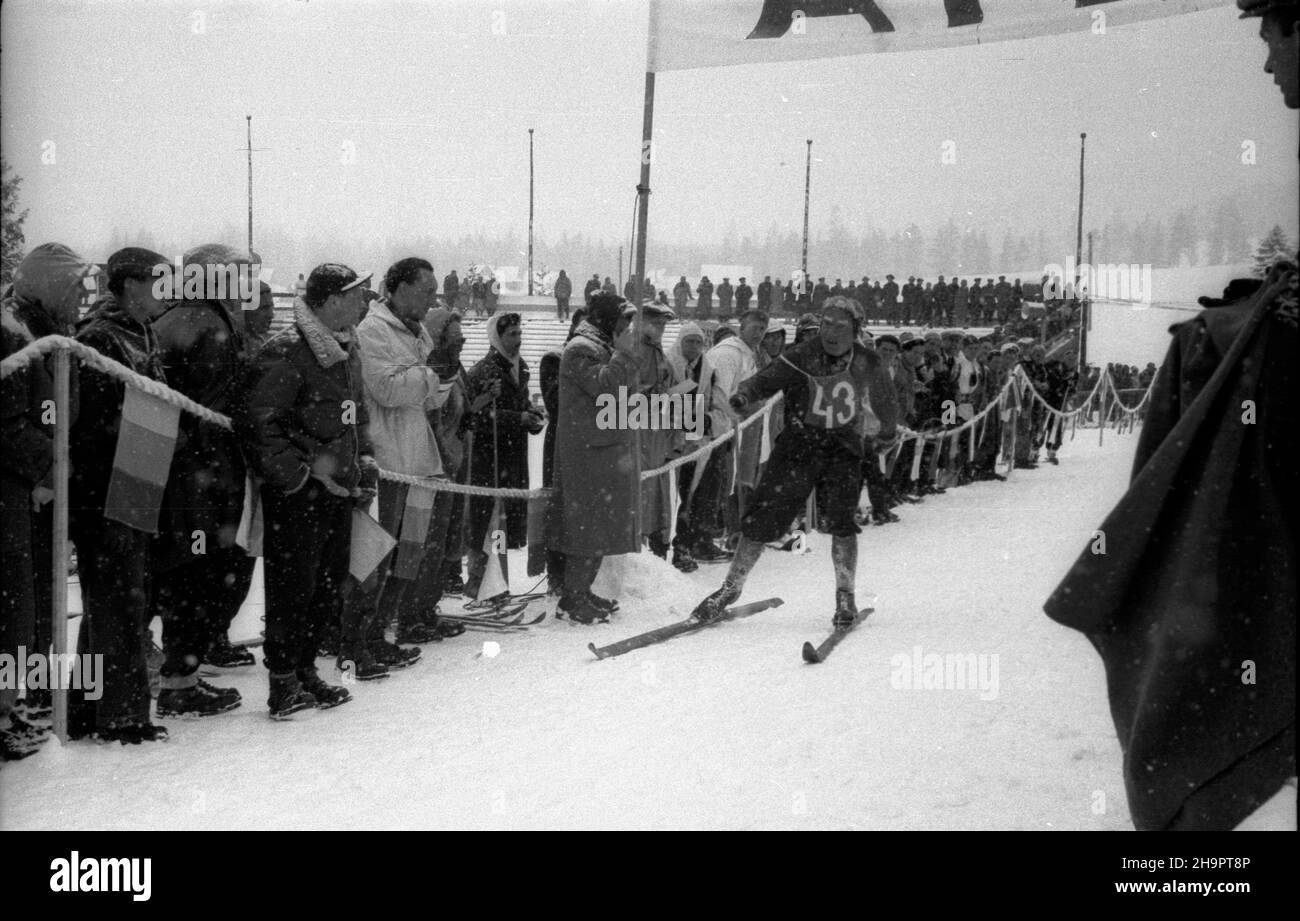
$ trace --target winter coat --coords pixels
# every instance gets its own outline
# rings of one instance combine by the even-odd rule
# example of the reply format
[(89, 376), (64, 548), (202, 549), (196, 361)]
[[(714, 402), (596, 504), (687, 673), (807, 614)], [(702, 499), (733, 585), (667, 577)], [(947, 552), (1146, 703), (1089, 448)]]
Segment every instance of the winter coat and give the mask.
[(551, 486), (553, 482), (554, 458), (556, 435), (556, 422), (559, 410), (559, 373), (562, 354), (562, 350), (552, 350), (543, 355), (539, 364), (539, 382), (544, 406), (547, 412), (549, 421), (544, 434), (543, 453), (543, 486)]
[[(88, 366), (82, 368), (79, 377), (79, 415), (70, 436), (70, 456), (73, 470), (70, 479), (70, 523), (73, 530), (98, 527), (101, 523), (121, 424), (126, 385), (117, 379)], [(147, 378), (166, 383), (166, 376), (160, 358), (158, 342), (151, 323), (139, 323), (127, 313), (114, 295), (108, 294), (97, 302), (78, 326), (76, 340)]]
[[(160, 568), (167, 569), (193, 561), (192, 544), (196, 530), (205, 533), (209, 548), (232, 547), (243, 512), (246, 486), (246, 463), (235, 434), (187, 413), (181, 413), (178, 435), (160, 517), (160, 533), (156, 548)], [(230, 415), (235, 405), (234, 395), (248, 360), (242, 317), (233, 317), (219, 301), (180, 301), (153, 324), (169, 386), (215, 412)]]
[(712, 310), (712, 300), (714, 292), (714, 287), (711, 282), (704, 280), (697, 286), (697, 312), (702, 317), (707, 316), (708, 312)]
[(680, 314), (686, 307), (691, 294), (691, 289), (689, 283), (680, 280), (673, 288), (673, 295), (676, 311)]
[(726, 315), (731, 312), (734, 293), (734, 288), (729, 282), (725, 281), (717, 286), (716, 291), (718, 302), (718, 306), (720, 315)]
[(768, 310), (772, 308), (772, 301), (773, 283), (765, 281), (759, 283), (756, 291), (757, 305), (759, 309)]
[[(471, 401), (487, 391), (494, 380), (501, 380), (501, 395), (468, 418), (468, 427), (473, 433), (471, 456), (470, 484), (480, 486), (520, 489), (529, 489), (528, 446), (529, 431), (525, 424), (524, 411), (532, 408), (528, 385), (530, 374), (526, 362), (519, 358), (517, 381), (512, 374), (512, 363), (493, 347), (468, 373)], [(504, 501), (507, 548), (523, 547), (526, 539), (527, 503), (523, 500)], [(483, 533), (489, 521), (494, 499), (486, 497), (471, 497), (471, 534)]]
[(699, 392), (705, 394), (705, 403), (710, 435), (717, 436), (724, 434), (732, 429), (738, 420), (735, 411), (729, 404), (730, 397), (735, 394), (741, 382), (755, 373), (757, 369), (757, 361), (753, 350), (736, 335), (725, 339), (704, 353)]
[(584, 301), (589, 304), (592, 295), (596, 292), (601, 290), (600, 282), (596, 279), (589, 279), (584, 286)]
[(752, 287), (747, 284), (742, 284), (736, 288), (735, 294), (736, 312), (740, 313), (748, 309), (751, 300), (754, 294)]
[(559, 412), (556, 437), (554, 493), (547, 512), (547, 544), (550, 549), (581, 556), (602, 556), (638, 552), (641, 538), (635, 526), (640, 466), (634, 453), (632, 432), (623, 429), (598, 427), (598, 396), (605, 394), (617, 397), (620, 387), (635, 388), (642, 362), (636, 355), (614, 350), (611, 341), (586, 321), (564, 348), (559, 370)]
[[(1130, 811), (1137, 829), (1230, 830), (1295, 774), (1295, 665), (1297, 581), (1296, 399), (1297, 314), (1294, 292), (1275, 297), (1270, 285), (1239, 304), (1210, 309), (1179, 326), (1154, 383), (1147, 418), (1139, 440), (1129, 489), (1099, 528), (1106, 540), (1105, 553), (1097, 553), (1093, 538), (1043, 607), (1052, 619), (1085, 633), (1104, 661), (1111, 714), (1120, 740)], [(1255, 424), (1242, 424), (1246, 400), (1256, 407)], [(1246, 681), (1247, 662), (1259, 683)]]
[(444, 278), (443, 285), (443, 297), (449, 308), (454, 305), (459, 294), (460, 283), (458, 277), (455, 272), (451, 272)]
[(554, 296), (558, 299), (566, 299), (570, 298), (572, 291), (572, 284), (568, 276), (562, 273), (556, 280), (554, 285), (553, 292)]
[(314, 471), (329, 475), (341, 486), (350, 490), (361, 485), (360, 457), (373, 456), (359, 352), (352, 340), (344, 346), (299, 299), (295, 304), (295, 323), (270, 339), (253, 362), (241, 387), (243, 406), (237, 408), (236, 426), (257, 475), (270, 487), (289, 495), (304, 487)]
[(445, 402), (450, 387), (443, 388), (437, 374), (427, 363), (433, 344), (427, 329), (417, 324), (418, 335), (398, 318), (384, 301), (375, 301), (365, 318), (357, 325), (356, 335), (369, 423), (369, 433), (377, 461), (382, 469), (415, 476), (440, 476), (445, 473), (429, 414)]

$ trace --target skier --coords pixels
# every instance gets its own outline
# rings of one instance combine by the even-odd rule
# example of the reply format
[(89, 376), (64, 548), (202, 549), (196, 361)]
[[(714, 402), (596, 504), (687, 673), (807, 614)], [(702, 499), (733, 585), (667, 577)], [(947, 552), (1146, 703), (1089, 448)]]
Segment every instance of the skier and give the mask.
[(854, 592), (859, 527), (853, 520), (862, 486), (861, 460), (870, 438), (875, 452), (884, 453), (896, 446), (897, 401), (883, 361), (856, 340), (865, 318), (860, 303), (841, 295), (829, 298), (822, 307), (819, 335), (791, 347), (765, 369), (743, 381), (729, 402), (738, 412), (778, 392), (785, 392), (785, 423), (750, 506), (742, 519), (742, 536), (722, 587), (703, 600), (691, 615), (705, 623), (719, 618), (739, 597), (746, 579), (767, 543), (781, 538), (804, 507), (809, 493), (816, 488), (825, 530), (831, 534), (836, 587), (835, 628), (849, 627), (857, 614)]

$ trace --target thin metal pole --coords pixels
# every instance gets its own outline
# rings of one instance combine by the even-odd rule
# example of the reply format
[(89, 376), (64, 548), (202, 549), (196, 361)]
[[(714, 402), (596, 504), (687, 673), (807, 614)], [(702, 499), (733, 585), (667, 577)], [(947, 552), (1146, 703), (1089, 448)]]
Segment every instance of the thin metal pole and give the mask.
[(801, 265), (803, 277), (802, 285), (805, 289), (809, 286), (808, 269), (809, 216), (810, 200), (810, 179), (812, 138), (807, 140), (805, 191), (805, 205), (803, 227), (802, 254)]
[[(55, 400), (56, 422), (54, 440), (54, 498), (52, 540), (52, 636), (56, 667), (62, 669), (68, 653), (67, 619), (68, 581), (69, 437), (70, 419), (70, 353), (61, 347), (55, 353)], [(68, 703), (65, 676), (61, 673), (53, 694), (54, 731), (60, 740), (66, 742), (68, 737)], [(88, 617), (81, 629), (91, 629)]]
[(528, 249), (528, 295), (533, 296), (534, 258), (534, 146), (533, 141), (534, 129), (529, 127), (529, 151), (530, 173)]
[(247, 127), (247, 151), (248, 173), (248, 249), (251, 255), (253, 249), (253, 175), (251, 137), (251, 115), (246, 115)]
[(646, 256), (651, 157), (655, 72), (647, 71), (645, 78), (645, 92), (641, 154), (640, 181), (638, 185), (639, 204), (637, 224), (637, 235), (635, 243), (635, 263), (636, 303), (643, 307), (644, 282), (646, 267)]
[(1079, 268), (1082, 257), (1082, 231), (1084, 200), (1084, 161), (1086, 134), (1081, 132), (1079, 180), (1079, 198), (1076, 234), (1076, 248), (1075, 259), (1076, 269), (1074, 281), (1074, 289), (1076, 297), (1079, 277)]

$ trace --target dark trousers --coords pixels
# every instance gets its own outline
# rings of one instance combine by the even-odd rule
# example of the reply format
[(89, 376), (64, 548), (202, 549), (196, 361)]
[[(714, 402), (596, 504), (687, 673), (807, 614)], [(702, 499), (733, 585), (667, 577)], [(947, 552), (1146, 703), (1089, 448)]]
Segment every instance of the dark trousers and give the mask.
[(165, 659), (160, 671), (163, 677), (183, 677), (194, 673), (214, 640), (226, 632), (247, 597), (256, 561), (238, 545), (227, 548), (220, 548), (195, 556), (192, 562), (154, 575), (154, 601), (163, 623), (163, 644)]
[(557, 297), (557, 318), (564, 319), (569, 317), (569, 297)]
[(99, 525), (73, 533), (78, 555), (80, 586), (84, 612), (77, 642), (77, 653), (102, 656), (100, 696), (97, 700), (88, 699), (84, 688), (69, 693), (69, 734), (76, 738), (98, 729), (150, 723), (150, 692), (147, 666), (148, 622), (150, 618), (150, 537), (142, 532), (101, 519)]
[(582, 556), (570, 554), (565, 557), (564, 586), (564, 594), (571, 596), (579, 596), (589, 591), (599, 570), (603, 556)]
[(886, 475), (880, 469), (878, 456), (870, 451), (862, 460), (862, 471), (873, 513), (882, 513), (889, 510), (892, 504), (892, 491)]
[[(719, 534), (718, 523), (721, 517), (724, 498), (723, 493), (727, 470), (732, 463), (733, 441), (711, 452), (684, 521), (680, 519), (675, 544), (690, 550)], [(690, 465), (691, 473), (687, 474), (684, 467), (680, 478), (688, 495), (691, 480), (694, 475), (694, 465)]]
[[(18, 479), (5, 476), (0, 483), (0, 565), (3, 569), (3, 577), (0, 581), (0, 653), (16, 657), (20, 647), (43, 653), (48, 650), (48, 643), (44, 646), (36, 645), (36, 621), (43, 618), (48, 622), (51, 612), (49, 606), (42, 610), (37, 607), (35, 564), (33, 557), (33, 517), (31, 505), (31, 485)], [(16, 690), (0, 688), (0, 716), (7, 712), (17, 698)]]
[(313, 479), (291, 496), (264, 484), (262, 494), (265, 527), (264, 558), (266, 588), (266, 628), (265, 663), (272, 674), (282, 674), (313, 666), (320, 637), (326, 625), (339, 621), (343, 584), (349, 570), (352, 500), (331, 495)]

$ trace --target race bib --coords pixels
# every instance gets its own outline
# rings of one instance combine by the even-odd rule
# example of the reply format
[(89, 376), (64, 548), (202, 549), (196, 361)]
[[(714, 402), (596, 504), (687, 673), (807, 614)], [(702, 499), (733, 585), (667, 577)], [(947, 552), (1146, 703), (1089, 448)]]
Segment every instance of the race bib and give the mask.
[(810, 401), (803, 422), (810, 427), (824, 429), (835, 429), (853, 425), (859, 418), (858, 410), (861, 399), (851, 374), (847, 371), (824, 377), (809, 377)]

